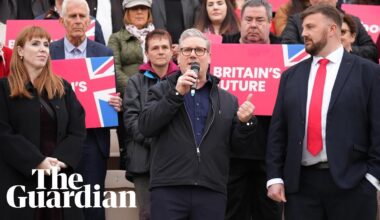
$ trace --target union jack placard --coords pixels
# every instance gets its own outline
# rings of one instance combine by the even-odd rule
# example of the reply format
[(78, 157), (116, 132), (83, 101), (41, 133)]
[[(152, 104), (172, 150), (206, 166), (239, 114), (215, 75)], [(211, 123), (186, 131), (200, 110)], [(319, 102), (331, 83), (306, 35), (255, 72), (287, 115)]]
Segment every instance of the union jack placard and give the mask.
[(249, 93), (253, 94), (252, 102), (256, 106), (255, 111), (255, 115), (271, 115), (274, 107), (281, 75), (286, 69), (306, 59), (311, 56), (304, 50), (304, 45), (256, 44), (212, 44), (211, 50), (213, 55), (210, 68), (212, 74), (220, 78), (219, 87), (223, 89), (227, 90), (237, 96), (240, 104), (244, 102)]
[(115, 74), (113, 57), (95, 57), (93, 58), (70, 59), (64, 60), (53, 60), (52, 65), (53, 71), (71, 83), (72, 87), (85, 110), (86, 114), (86, 128), (107, 127), (118, 126), (117, 112), (107, 103), (111, 95), (116, 93), (115, 82)]

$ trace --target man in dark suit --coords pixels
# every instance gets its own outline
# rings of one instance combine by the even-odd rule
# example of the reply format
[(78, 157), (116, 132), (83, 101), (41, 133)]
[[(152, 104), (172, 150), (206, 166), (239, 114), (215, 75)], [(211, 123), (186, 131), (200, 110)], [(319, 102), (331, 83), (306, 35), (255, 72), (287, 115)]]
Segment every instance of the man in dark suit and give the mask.
[[(271, 116), (257, 116), (258, 124), (256, 128), (252, 143), (248, 146), (244, 148), (232, 149), (228, 183), (228, 191), (226, 217), (225, 220), (282, 220), (282, 209), (280, 204), (272, 200), (267, 197), (266, 180), (265, 155), (270, 121)], [(232, 35), (223, 35), (222, 43), (253, 44), (281, 44), (280, 39), (270, 33), (271, 22), (272, 18), (272, 6), (267, 0), (246, 0), (242, 8), (242, 15), (240, 32)]]
[[(111, 56), (113, 55), (111, 50), (105, 46), (96, 42), (87, 39), (85, 32), (90, 21), (90, 17), (87, 2), (84, 0), (64, 0), (62, 7), (62, 14), (60, 21), (64, 26), (66, 30), (66, 36), (62, 39), (51, 44), (50, 49), (51, 59), (71, 59), (89, 57)], [(107, 160), (109, 155), (110, 145), (110, 133), (108, 128), (96, 128), (94, 129), (87, 129), (87, 136), (85, 142), (82, 158), (78, 171), (83, 177), (85, 184), (91, 184), (92, 188), (96, 184), (100, 185), (100, 194), (103, 195), (105, 176), (106, 178), (107, 164)], [(99, 219), (105, 220), (105, 213), (103, 208), (88, 209), (85, 209), (85, 217), (92, 220)], [(117, 96), (112, 96), (109, 101), (109, 104), (113, 106), (116, 111), (120, 111), (121, 104), (121, 98)], [(90, 202), (93, 204), (94, 200)]]
[(283, 73), (281, 80), (277, 99), (271, 123), (268, 141), (267, 154), (268, 196), (277, 201), (285, 202), (285, 218), (292, 220), (320, 220), (324, 219), (365, 220), (373, 220), (376, 216), (376, 189), (379, 189), (380, 167), (380, 116), (377, 112), (380, 108), (380, 67), (370, 61), (344, 51), (341, 41), (341, 29), (342, 19), (337, 9), (331, 6), (319, 5), (308, 8), (301, 15), (303, 30), (302, 35), (305, 42), (305, 49), (312, 57), (292, 67)]
[[(347, 52), (352, 53), (371, 60), (378, 63), (378, 55), (376, 45), (368, 34), (358, 17), (351, 15), (352, 16), (357, 28), (356, 33), (356, 38), (352, 46), (352, 50)], [(302, 22), (300, 18), (300, 13), (290, 16), (288, 20), (287, 24), (281, 36), (283, 44), (300, 44), (304, 43), (302, 36)], [(346, 13), (340, 9), (340, 4), (337, 5), (337, 0), (311, 0), (310, 3), (312, 5), (324, 4), (328, 4), (336, 8), (342, 12), (340, 13)]]

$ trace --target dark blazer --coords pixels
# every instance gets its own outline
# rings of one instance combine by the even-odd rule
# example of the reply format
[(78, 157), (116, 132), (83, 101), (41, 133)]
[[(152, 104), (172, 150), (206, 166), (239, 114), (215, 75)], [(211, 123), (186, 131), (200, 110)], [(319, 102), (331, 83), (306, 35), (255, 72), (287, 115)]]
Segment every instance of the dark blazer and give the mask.
[[(0, 183), (0, 194), (2, 195), (0, 201), (1, 219), (7, 220), (16, 219), (33, 219), (34, 209), (28, 208), (18, 209), (12, 208), (7, 205), (5, 195), (10, 187), (16, 185), (26, 185), (26, 191), (32, 190), (35, 191), (37, 186), (37, 180), (35, 176), (31, 176), (31, 172), (37, 165), (43, 161), (45, 157), (40, 150), (40, 104), (35, 91), (31, 84), (27, 84), (27, 88), (35, 97), (31, 99), (25, 98), (11, 98), (7, 79), (5, 78), (0, 80), (0, 141), (1, 145), (0, 150), (0, 172), (2, 176)], [(57, 128), (57, 142), (52, 156), (62, 161), (72, 168), (76, 168), (81, 158), (85, 133), (84, 111), (71, 88), (70, 84), (65, 82), (65, 94), (62, 98), (56, 97), (49, 101), (54, 108), (56, 114)], [(66, 209), (64, 212), (64, 219), (81, 219), (82, 210), (76, 209)], [(22, 196), (26, 196), (23, 192)]]
[[(380, 116), (378, 112), (380, 108), (380, 66), (360, 57), (344, 52), (342, 60), (332, 92), (326, 120), (326, 146), (331, 175), (337, 185), (344, 190), (357, 186), (367, 172), (380, 179)], [(312, 57), (286, 70), (282, 75), (269, 133), (267, 153), (267, 179), (283, 178), (287, 194), (298, 191), (299, 183), (302, 153), (302, 146), (305, 133), (306, 108), (308, 81)]]
[[(110, 144), (109, 133), (109, 129), (107, 128), (97, 128), (95, 129), (87, 129), (87, 132), (94, 132), (96, 136), (98, 145), (105, 158), (109, 156)], [(101, 44), (87, 39), (86, 57), (94, 57), (109, 56), (113, 56), (112, 50)], [(51, 43), (50, 48), (50, 55), (52, 60), (59, 59), (65, 59), (64, 47), (64, 43), (63, 39)]]
[[(352, 46), (352, 53), (368, 59), (372, 60), (376, 63), (378, 63), (378, 56), (377, 49), (375, 44), (361, 23), (360, 19), (358, 17), (351, 15), (352, 16), (357, 28), (356, 33), (357, 33), (355, 41)], [(301, 17), (301, 13), (297, 13), (297, 14), (290, 16), (288, 20), (287, 24), (281, 36), (283, 44), (299, 44), (297, 43), (303, 44), (304, 42), (302, 35), (303, 28), (302, 27)]]

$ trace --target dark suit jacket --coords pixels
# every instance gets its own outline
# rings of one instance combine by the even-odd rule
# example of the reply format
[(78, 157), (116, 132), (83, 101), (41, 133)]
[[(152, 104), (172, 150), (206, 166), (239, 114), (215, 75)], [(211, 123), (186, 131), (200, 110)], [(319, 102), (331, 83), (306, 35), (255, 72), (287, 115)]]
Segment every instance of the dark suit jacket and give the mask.
[[(103, 156), (107, 158), (109, 155), (110, 147), (110, 143), (109, 128), (97, 128), (95, 129), (87, 129), (88, 136), (93, 133), (95, 134), (97, 140), (98, 146), (103, 154)], [(86, 57), (94, 57), (109, 56), (113, 56), (112, 50), (103, 45), (88, 39), (87, 40)], [(56, 59), (65, 59), (64, 48), (64, 42), (62, 38), (61, 40), (51, 43), (50, 47), (50, 51), (51, 59), (55, 60)]]
[[(45, 157), (40, 150), (40, 104), (36, 92), (31, 84), (27, 84), (26, 87), (35, 97), (31, 99), (25, 98), (11, 98), (7, 79), (0, 79), (0, 141), (1, 145), (0, 150), (0, 172), (2, 176), (0, 183), (0, 194), (3, 195), (0, 200), (1, 219), (33, 219), (34, 213), (34, 209), (30, 208), (16, 209), (6, 205), (6, 192), (11, 186), (18, 185), (26, 185), (26, 191), (32, 190), (35, 191), (37, 186), (37, 179), (31, 176), (31, 172), (37, 165), (43, 161)], [(63, 98), (56, 97), (48, 101), (55, 110), (57, 126), (57, 142), (52, 156), (62, 161), (72, 168), (76, 168), (82, 156), (83, 143), (85, 136), (84, 110), (76, 98), (69, 83), (65, 82), (65, 89), (66, 93)], [(80, 209), (71, 208), (64, 211), (64, 219), (81, 219), (82, 213)], [(26, 196), (23, 192), (21, 196)]]
[[(360, 18), (350, 15), (352, 16), (357, 28), (356, 33), (356, 37), (355, 41), (352, 46), (352, 53), (368, 59), (372, 60), (376, 63), (378, 63), (378, 56), (377, 49), (375, 44), (361, 23)], [(283, 44), (295, 44), (304, 43), (302, 35), (302, 31), (303, 31), (300, 13), (290, 16), (288, 20), (287, 24), (281, 36)]]
[[(380, 116), (378, 112), (380, 108), (380, 66), (360, 57), (345, 52), (341, 63), (331, 96), (326, 121), (326, 148), (331, 174), (335, 182), (340, 188), (347, 189), (354, 187), (361, 181), (367, 172), (380, 179)], [(298, 191), (299, 183), (302, 153), (302, 146), (305, 133), (306, 108), (308, 81), (312, 57), (286, 70), (282, 75), (269, 133), (267, 155), (267, 179), (283, 178), (287, 194)]]

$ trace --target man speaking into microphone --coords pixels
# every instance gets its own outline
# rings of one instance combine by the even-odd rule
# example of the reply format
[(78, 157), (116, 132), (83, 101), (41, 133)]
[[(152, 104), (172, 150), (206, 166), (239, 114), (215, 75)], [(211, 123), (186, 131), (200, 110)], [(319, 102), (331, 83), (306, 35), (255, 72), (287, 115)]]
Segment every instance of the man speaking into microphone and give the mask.
[(224, 220), (226, 201), (226, 187), (228, 175), (230, 148), (236, 148), (250, 146), (256, 124), (256, 119), (253, 114), (255, 108), (250, 101), (252, 95), (248, 96), (246, 100), (239, 108), (237, 98), (226, 91), (218, 88), (219, 79), (208, 72), (210, 60), (210, 42), (201, 32), (195, 29), (189, 29), (183, 32), (179, 40), (179, 49), (178, 62), (180, 70), (149, 90), (147, 101), (139, 118), (139, 129), (144, 136), (153, 138), (151, 149), (152, 158), (151, 165), (151, 220), (189, 219), (196, 220), (207, 219)]

